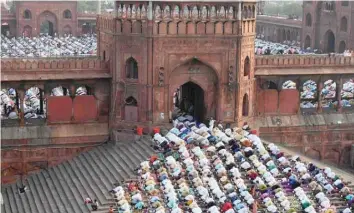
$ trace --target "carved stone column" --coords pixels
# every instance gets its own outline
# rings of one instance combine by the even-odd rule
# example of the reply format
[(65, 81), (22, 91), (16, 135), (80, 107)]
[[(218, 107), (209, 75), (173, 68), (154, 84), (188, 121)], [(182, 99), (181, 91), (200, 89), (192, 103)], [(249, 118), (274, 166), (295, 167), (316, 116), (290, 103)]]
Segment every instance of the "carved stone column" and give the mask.
[(322, 80), (320, 80), (317, 85), (317, 94), (318, 98), (317, 96), (318, 106), (317, 111), (318, 113), (322, 113), (322, 105), (321, 100), (322, 102), (321, 92), (323, 88), (323, 84)]
[(336, 96), (337, 96), (336, 98), (338, 102), (337, 108), (337, 112), (342, 112), (341, 97), (341, 93), (343, 84), (342, 81), (342, 77), (340, 77), (336, 82)]
[(20, 126), (24, 126), (25, 125), (24, 116), (24, 108), (25, 104), (24, 103), (24, 99), (25, 91), (23, 89), (19, 89), (17, 90), (18, 94), (19, 101), (20, 105), (19, 103), (18, 115), (20, 120)]

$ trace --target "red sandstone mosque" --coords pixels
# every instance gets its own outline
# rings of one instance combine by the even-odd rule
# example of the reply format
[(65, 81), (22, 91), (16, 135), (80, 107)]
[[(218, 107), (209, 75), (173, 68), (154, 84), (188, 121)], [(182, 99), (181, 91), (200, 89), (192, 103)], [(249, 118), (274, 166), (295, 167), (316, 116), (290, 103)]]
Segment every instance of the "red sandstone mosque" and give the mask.
[[(107, 208), (114, 202), (109, 190), (120, 181), (131, 179), (134, 175), (134, 167), (153, 153), (149, 137), (145, 136), (136, 141), (134, 132), (138, 127), (143, 129), (145, 134), (150, 134), (154, 128), (169, 126), (175, 109), (176, 97), (192, 102), (195, 109), (193, 115), (201, 121), (213, 118), (225, 125), (242, 126), (246, 121), (251, 127), (257, 128), (260, 138), (290, 147), (297, 152), (321, 160), (348, 166), (353, 163), (351, 148), (354, 141), (353, 129), (354, 123), (353, 105), (342, 103), (353, 103), (354, 91), (347, 88), (354, 79), (354, 57), (339, 55), (283, 55), (255, 56), (256, 13), (256, 1), (207, 1), (117, 1), (115, 15), (101, 15), (96, 18), (98, 42), (97, 57), (38, 58), (25, 59), (19, 58), (1, 59), (1, 78), (2, 88), (12, 88), (16, 91), (15, 98), (19, 115), (18, 119), (2, 120), (1, 137), (2, 183), (14, 183), (1, 188), (6, 205), (0, 207), (6, 212), (15, 212), (30, 208), (34, 212), (58, 212), (61, 207), (66, 212), (89, 212), (89, 209), (80, 204), (87, 196), (98, 199), (101, 206)], [(42, 21), (52, 22), (52, 32), (63, 33), (70, 28), (73, 34), (82, 32), (74, 3), (66, 4), (57, 3), (54, 8), (47, 3), (37, 7), (21, 1), (21, 10), (17, 9), (15, 27), (10, 27), (10, 33), (21, 36), (24, 29), (31, 29), (32, 35), (39, 35), (38, 27)], [(38, 87), (41, 108), (46, 110), (45, 115), (39, 119), (28, 119), (24, 115), (26, 92), (33, 87)], [(59, 86), (65, 89), (64, 96), (50, 95)], [(26, 185), (31, 190), (22, 194), (17, 191), (17, 186)], [(87, 95), (78, 95), (77, 89), (86, 87)], [(341, 40), (336, 39), (333, 48), (338, 49)], [(311, 45), (315, 47), (317, 40), (312, 39)], [(341, 34), (349, 42), (351, 38)], [(29, 174), (40, 169), (34, 176)], [(297, 33), (289, 33), (296, 37)]]
[(1, 30), (2, 34), (12, 37), (15, 36), (26, 36), (30, 37), (39, 35), (44, 25), (48, 28), (47, 33), (50, 35), (58, 34), (57, 35), (71, 34), (75, 36), (90, 33), (95, 33), (96, 21), (96, 14), (84, 13), (77, 13), (77, 1), (15, 1), (11, 2), (13, 5), (13, 10), (6, 1), (1, 3)]

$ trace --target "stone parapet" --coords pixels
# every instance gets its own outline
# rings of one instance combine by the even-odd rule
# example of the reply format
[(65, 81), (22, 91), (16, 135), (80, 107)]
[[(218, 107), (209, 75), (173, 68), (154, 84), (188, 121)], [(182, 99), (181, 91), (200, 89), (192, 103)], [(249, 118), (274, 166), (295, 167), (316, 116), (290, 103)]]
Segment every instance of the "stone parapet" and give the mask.
[(54, 80), (59, 79), (102, 78), (110, 78), (110, 72), (109, 67), (107, 62), (101, 60), (97, 57), (77, 58), (72, 57), (68, 58), (52, 58), (18, 59), (1, 59), (1, 81), (35, 80)]
[(289, 19), (281, 17), (270, 16), (262, 15), (257, 15), (257, 22), (264, 23), (271, 23), (277, 25), (281, 25), (285, 26), (301, 28), (302, 22), (301, 20), (293, 19)]
[(336, 67), (340, 66), (347, 67), (354, 67), (354, 56), (349, 57), (347, 56), (334, 56), (328, 57), (330, 56), (322, 54), (320, 55), (282, 55), (260, 56), (255, 56), (255, 68), (257, 69), (274, 67), (279, 68), (284, 68), (317, 67)]

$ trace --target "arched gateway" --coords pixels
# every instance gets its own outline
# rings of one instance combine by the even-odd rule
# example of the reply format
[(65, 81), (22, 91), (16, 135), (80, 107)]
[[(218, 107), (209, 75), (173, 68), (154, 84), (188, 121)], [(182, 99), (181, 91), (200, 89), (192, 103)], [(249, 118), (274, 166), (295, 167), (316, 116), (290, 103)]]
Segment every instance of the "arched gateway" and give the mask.
[[(112, 62), (112, 91), (110, 123), (112, 127), (142, 126), (146, 127), (161, 126), (165, 125), (173, 119), (173, 112), (178, 108), (192, 115), (199, 121), (204, 121), (211, 118), (230, 124), (235, 123), (241, 124), (246, 121), (251, 121), (254, 111), (255, 90), (254, 71), (254, 47), (255, 29), (255, 19), (253, 15), (242, 16), (242, 11), (238, 8), (253, 8), (257, 2), (249, 1), (182, 1), (176, 1), (167, 2), (151, 1), (136, 1), (136, 4), (121, 2), (118, 6), (117, 17), (111, 19), (99, 16), (97, 22), (99, 38), (98, 44), (100, 56), (104, 58), (104, 51), (113, 57), (105, 57)], [(126, 64), (128, 58), (133, 58), (137, 62), (138, 78), (126, 78)], [(130, 96), (134, 97), (138, 104), (136, 108), (137, 117), (129, 116), (125, 113), (125, 100)], [(242, 102), (244, 94), (248, 94), (249, 107), (246, 115), (242, 113)], [(202, 13), (198, 13), (198, 8), (205, 5)], [(133, 30), (137, 22), (139, 26), (139, 30)], [(137, 4), (141, 5), (140, 10), (135, 10)], [(112, 27), (117, 35), (112, 36)], [(248, 67), (244, 68), (246, 59)], [(180, 10), (175, 11), (176, 5)]]
[[(179, 109), (188, 113), (194, 116), (199, 121), (203, 121), (208, 118), (212, 117), (215, 118), (217, 106), (216, 97), (218, 85), (218, 78), (216, 73), (212, 67), (197, 59), (193, 58), (188, 60), (184, 63), (175, 68), (171, 73), (169, 79), (169, 108), (172, 113), (176, 110), (176, 103), (173, 102), (176, 91), (180, 92), (179, 93), (178, 102), (177, 104)], [(190, 110), (191, 106), (195, 110)]]

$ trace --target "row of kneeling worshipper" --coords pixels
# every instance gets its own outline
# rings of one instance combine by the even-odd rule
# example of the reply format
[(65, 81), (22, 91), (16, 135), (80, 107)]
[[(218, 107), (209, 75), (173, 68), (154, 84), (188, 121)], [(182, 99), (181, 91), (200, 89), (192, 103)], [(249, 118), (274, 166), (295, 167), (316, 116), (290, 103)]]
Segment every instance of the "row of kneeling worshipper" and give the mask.
[[(210, 121), (209, 126), (196, 122), (189, 118), (179, 117), (174, 123), (174, 127), (166, 134), (162, 135), (158, 133), (154, 135), (153, 142), (159, 147), (158, 154), (152, 156), (137, 167), (138, 179), (119, 186), (113, 190), (116, 201), (118, 212), (129, 212), (143, 210), (160, 213), (169, 212), (175, 213), (186, 212), (198, 213), (205, 212), (211, 213), (256, 212), (305, 212), (309, 213), (324, 212), (342, 212), (347, 213), (352, 212), (353, 194), (344, 181), (329, 168), (321, 169), (311, 163), (303, 163), (298, 156), (288, 157), (274, 144), (263, 144), (255, 130), (251, 130), (247, 123), (241, 128), (228, 128), (224, 129), (222, 125), (214, 126), (214, 120)], [(332, 203), (333, 198), (342, 202), (340, 207)]]
[(89, 34), (78, 37), (68, 35), (61, 37), (55, 37), (48, 35), (42, 35), (38, 37), (28, 38), (30, 37), (17, 37), (9, 38), (3, 35), (1, 37), (1, 58), (18, 57), (44, 57), (67, 56), (73, 56), (77, 55), (79, 56), (92, 55), (96, 55), (97, 49), (97, 39), (95, 34)]

